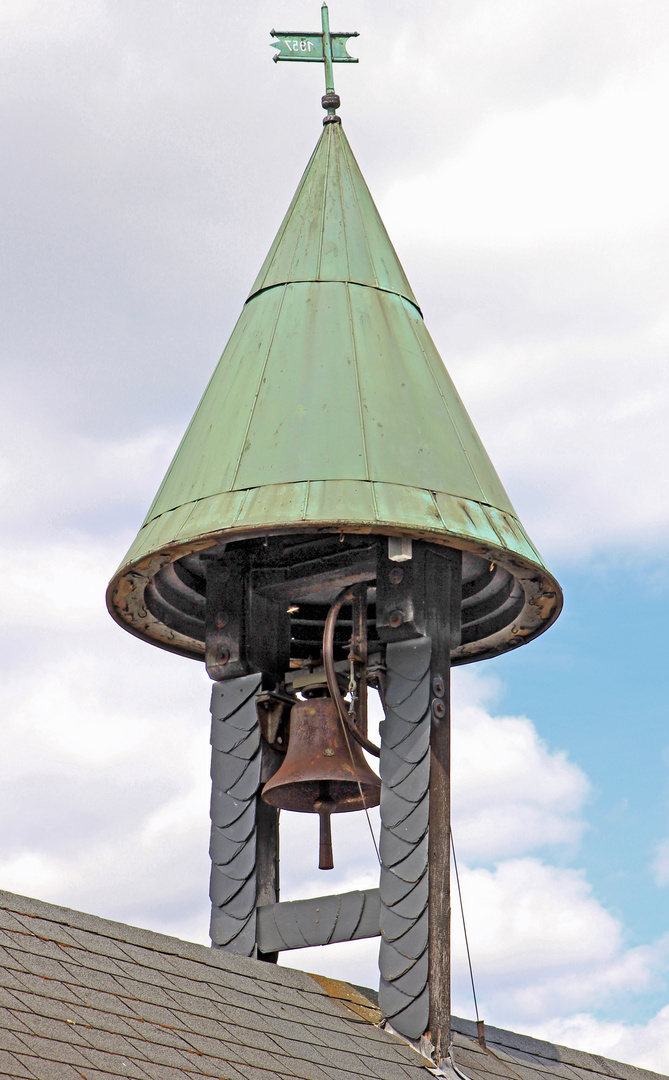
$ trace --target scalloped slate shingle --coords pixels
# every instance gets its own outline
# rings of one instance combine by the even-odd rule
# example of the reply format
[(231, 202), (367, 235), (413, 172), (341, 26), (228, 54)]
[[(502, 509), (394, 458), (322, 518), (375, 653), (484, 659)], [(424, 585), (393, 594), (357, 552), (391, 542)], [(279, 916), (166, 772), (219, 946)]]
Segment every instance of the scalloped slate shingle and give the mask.
[[(36, 1080), (103, 1080), (110, 1077), (131, 1077), (137, 1080), (184, 1080), (188, 1077), (214, 1077), (229, 1080), (429, 1080), (425, 1060), (398, 1037), (377, 1027), (380, 1018), (373, 993), (287, 968), (251, 960), (0, 891), (0, 1076)], [(457, 1068), (472, 1080), (654, 1080), (657, 1074), (488, 1027), (488, 1051), (479, 1046), (472, 1023), (454, 1019), (454, 1051)]]

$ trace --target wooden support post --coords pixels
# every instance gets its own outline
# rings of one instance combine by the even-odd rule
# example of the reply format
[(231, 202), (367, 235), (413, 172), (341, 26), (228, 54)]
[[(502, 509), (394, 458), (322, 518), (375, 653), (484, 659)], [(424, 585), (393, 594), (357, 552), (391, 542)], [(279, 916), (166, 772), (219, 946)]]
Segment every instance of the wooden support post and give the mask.
[(453, 645), (459, 642), (460, 584), (459, 556), (445, 548), (442, 552), (430, 548), (426, 553), (426, 630), (432, 642), (430, 670), (430, 757), (428, 865), (429, 871), (428, 984), (430, 988), (429, 1021), (429, 1037), (434, 1049), (437, 1065), (447, 1055), (450, 1044), (451, 997), (450, 992), (450, 656)]
[(277, 953), (258, 954), (256, 931), (256, 906), (277, 903), (279, 890), (278, 811), (261, 801), (261, 788), (277, 769), (282, 758), (262, 739), (255, 700), (259, 690), (273, 687), (288, 667), (290, 652), (290, 619), (283, 605), (267, 599), (253, 590), (245, 553), (233, 551), (210, 561), (207, 572), (205, 625), (207, 672), (216, 682), (212, 695), (212, 769), (211, 896), (212, 902), (211, 935), (213, 946), (276, 963)]
[[(260, 791), (257, 796), (256, 815), (257, 838), (256, 845), (256, 907), (276, 904), (279, 900), (279, 810), (261, 800)], [(275, 751), (261, 738), (261, 788), (276, 772), (283, 757)], [(266, 952), (258, 950), (257, 957), (267, 962), (276, 963), (278, 959), (278, 951), (274, 950)]]
[(461, 554), (450, 549), (414, 542), (411, 558), (398, 567), (380, 552), (377, 579), (377, 631), (387, 643), (386, 719), (382, 726), (381, 775), (383, 784), (381, 796), (380, 965), (380, 1007), (394, 1028), (406, 1037), (416, 1040), (424, 1034), (433, 1046), (436, 1064), (446, 1056), (450, 1043), (450, 654), (460, 639)]

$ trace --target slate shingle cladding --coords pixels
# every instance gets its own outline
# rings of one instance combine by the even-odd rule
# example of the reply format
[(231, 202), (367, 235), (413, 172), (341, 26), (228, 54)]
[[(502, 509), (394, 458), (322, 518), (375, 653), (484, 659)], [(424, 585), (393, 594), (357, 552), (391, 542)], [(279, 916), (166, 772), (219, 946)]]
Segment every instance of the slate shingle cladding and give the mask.
[[(287, 968), (254, 961), (0, 891), (0, 1076), (44, 1080), (101, 1080), (112, 1077), (160, 1080), (205, 1076), (231, 1080), (426, 1080), (431, 1076), (422, 1058), (399, 1038), (377, 1027), (380, 1016), (371, 998), (354, 988)], [(455, 1063), (470, 1080), (645, 1080), (652, 1080), (656, 1074), (490, 1027), (487, 1052), (478, 1045), (473, 1024), (454, 1019)]]

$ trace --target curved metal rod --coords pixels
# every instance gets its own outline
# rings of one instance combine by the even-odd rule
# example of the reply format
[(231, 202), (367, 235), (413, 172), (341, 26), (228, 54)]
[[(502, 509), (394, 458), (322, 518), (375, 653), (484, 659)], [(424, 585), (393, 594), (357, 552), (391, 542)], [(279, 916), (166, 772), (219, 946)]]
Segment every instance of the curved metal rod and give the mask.
[(380, 749), (360, 733), (349, 717), (344, 700), (339, 688), (334, 663), (334, 636), (335, 626), (340, 609), (346, 601), (351, 601), (355, 598), (352, 587), (348, 587), (337, 596), (328, 613), (325, 623), (323, 639), (323, 660), (327, 683), (330, 694), (336, 705), (342, 722), (353, 737), (365, 750), (376, 757), (380, 757)]

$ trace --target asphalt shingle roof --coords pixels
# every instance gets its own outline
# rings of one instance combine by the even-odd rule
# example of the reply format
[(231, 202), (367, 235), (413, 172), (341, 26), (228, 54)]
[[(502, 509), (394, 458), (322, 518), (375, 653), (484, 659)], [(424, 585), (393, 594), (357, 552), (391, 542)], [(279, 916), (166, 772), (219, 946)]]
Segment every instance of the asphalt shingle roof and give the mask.
[[(395, 1035), (378, 1027), (381, 1018), (371, 992), (280, 966), (263, 963), (0, 891), (0, 1076), (44, 1080), (103, 1080), (110, 1077), (162, 1080), (204, 1076), (230, 1080), (429, 1080), (425, 1059)], [(496, 1029), (487, 1028), (488, 1050), (478, 1045), (473, 1024), (454, 1019), (455, 1065), (469, 1080), (547, 1080), (548, 1075), (570, 1080), (654, 1080), (656, 1074)]]

